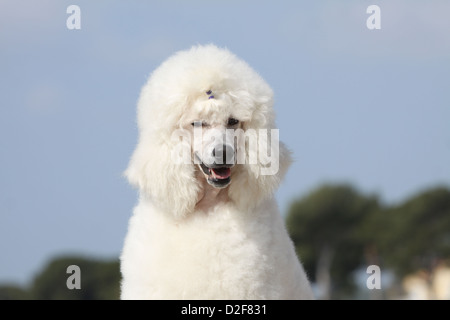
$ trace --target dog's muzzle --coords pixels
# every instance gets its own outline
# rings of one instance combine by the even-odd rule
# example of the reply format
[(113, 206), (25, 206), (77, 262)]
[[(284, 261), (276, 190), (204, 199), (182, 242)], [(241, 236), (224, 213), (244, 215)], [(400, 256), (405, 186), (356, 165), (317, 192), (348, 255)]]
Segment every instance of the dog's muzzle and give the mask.
[(201, 158), (198, 153), (195, 153), (195, 158), (199, 161), (199, 165), (201, 169), (207, 178), (208, 183), (213, 186), (217, 188), (223, 188), (229, 185), (231, 181), (231, 169), (235, 164), (236, 160), (235, 149), (234, 147), (228, 144), (217, 144), (212, 150), (210, 154), (205, 156), (206, 157)]

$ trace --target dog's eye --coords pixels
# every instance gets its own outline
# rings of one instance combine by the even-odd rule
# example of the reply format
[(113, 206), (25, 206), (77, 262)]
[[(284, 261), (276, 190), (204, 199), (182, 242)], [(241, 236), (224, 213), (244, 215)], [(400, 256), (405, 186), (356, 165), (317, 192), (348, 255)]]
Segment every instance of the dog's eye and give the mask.
[(191, 123), (192, 126), (197, 127), (203, 127), (207, 126), (207, 123), (203, 121), (195, 121)]
[(240, 121), (234, 118), (229, 118), (227, 124), (229, 126), (233, 126), (238, 124), (239, 122)]

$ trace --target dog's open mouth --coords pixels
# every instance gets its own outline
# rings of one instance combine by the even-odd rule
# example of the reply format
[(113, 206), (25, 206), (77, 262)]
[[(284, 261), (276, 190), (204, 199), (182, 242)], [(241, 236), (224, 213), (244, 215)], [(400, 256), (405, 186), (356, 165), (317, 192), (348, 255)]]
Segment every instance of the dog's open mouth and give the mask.
[(203, 172), (206, 177), (209, 184), (217, 188), (223, 188), (229, 185), (231, 181), (231, 170), (230, 166), (214, 167), (210, 167), (206, 165), (202, 162), (198, 156), (196, 157), (200, 162), (199, 166)]
[(227, 186), (231, 181), (231, 168), (227, 167), (220, 167), (212, 168), (208, 167), (202, 162), (200, 166), (204, 174), (206, 175), (208, 183), (213, 186), (219, 188), (223, 188)]

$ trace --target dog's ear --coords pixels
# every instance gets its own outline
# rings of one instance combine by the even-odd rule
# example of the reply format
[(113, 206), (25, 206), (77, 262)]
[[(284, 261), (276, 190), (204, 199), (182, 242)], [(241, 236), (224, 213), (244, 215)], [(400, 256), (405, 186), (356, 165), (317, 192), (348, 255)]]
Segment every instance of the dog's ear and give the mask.
[(257, 139), (247, 139), (245, 146), (245, 153), (246, 155), (245, 164), (237, 166), (229, 192), (230, 197), (240, 208), (250, 210), (259, 204), (265, 199), (273, 195), (287, 171), (292, 161), (291, 153), (282, 142), (279, 141), (279, 133), (278, 129), (274, 129), (273, 116), (269, 111), (266, 118), (260, 114), (260, 118), (247, 124), (245, 131), (247, 132), (246, 136), (251, 136), (248, 131), (250, 131)]
[(284, 144), (280, 142), (279, 149), (278, 171), (276, 173), (261, 175), (261, 169), (267, 169), (266, 167), (259, 164), (247, 164), (237, 167), (236, 173), (233, 177), (233, 181), (230, 186), (229, 195), (232, 200), (241, 208), (250, 210), (257, 206), (264, 200), (272, 196), (278, 187), (289, 167), (292, 161), (291, 158), (291, 152), (286, 148)]
[(185, 164), (174, 161), (173, 155), (174, 145), (174, 141), (148, 138), (143, 140), (142, 136), (131, 158), (129, 165), (124, 174), (128, 179), (131, 184), (139, 188), (141, 197), (147, 197), (151, 199), (152, 203), (162, 210), (171, 214), (176, 218), (181, 218), (193, 211), (197, 201), (199, 186), (195, 176), (195, 168), (190, 164)]

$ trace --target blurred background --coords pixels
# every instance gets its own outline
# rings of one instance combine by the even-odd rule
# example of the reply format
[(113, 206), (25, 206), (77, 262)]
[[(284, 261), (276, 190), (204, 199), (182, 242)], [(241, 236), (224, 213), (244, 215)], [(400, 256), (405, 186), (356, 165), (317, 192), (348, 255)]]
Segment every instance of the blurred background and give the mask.
[[(450, 18), (450, 2), (444, 0), (416, 1), (277, 1), (69, 1), (0, 0), (0, 299), (114, 299), (118, 297), (120, 276), (118, 259), (137, 194), (121, 176), (137, 141), (135, 110), (139, 92), (152, 70), (174, 52), (199, 44), (213, 43), (227, 48), (246, 61), (273, 87), (280, 136), (293, 152), (295, 161), (277, 193), (282, 214), (319, 299), (450, 299)], [(66, 267), (75, 264), (81, 267), (81, 290), (68, 290)], [(381, 8), (381, 30), (369, 30), (366, 25), (368, 6), (374, 4)], [(81, 11), (80, 30), (67, 29), (67, 7), (77, 4)], [(369, 290), (369, 265), (378, 265), (381, 271), (381, 289)]]

